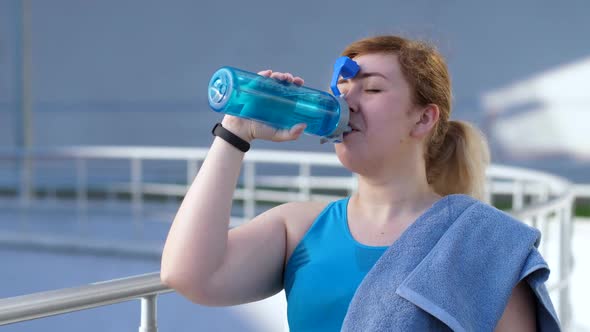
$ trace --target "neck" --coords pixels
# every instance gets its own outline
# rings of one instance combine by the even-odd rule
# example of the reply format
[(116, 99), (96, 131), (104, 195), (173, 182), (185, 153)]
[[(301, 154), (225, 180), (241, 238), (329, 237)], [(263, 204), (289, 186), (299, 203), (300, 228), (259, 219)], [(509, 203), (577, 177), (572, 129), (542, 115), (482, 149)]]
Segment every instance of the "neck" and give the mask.
[(375, 176), (359, 175), (359, 182), (358, 191), (353, 197), (354, 203), (358, 208), (357, 212), (366, 220), (382, 224), (408, 219), (406, 217), (418, 215), (427, 209), (441, 197), (436, 194), (427, 182), (425, 172), (423, 167), (408, 167), (405, 172), (396, 170), (395, 175), (383, 176), (385, 175)]

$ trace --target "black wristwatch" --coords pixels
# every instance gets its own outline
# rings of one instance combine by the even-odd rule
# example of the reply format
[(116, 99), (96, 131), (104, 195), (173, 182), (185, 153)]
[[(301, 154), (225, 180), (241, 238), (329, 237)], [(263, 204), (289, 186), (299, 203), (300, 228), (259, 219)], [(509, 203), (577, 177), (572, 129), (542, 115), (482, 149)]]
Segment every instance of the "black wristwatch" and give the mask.
[(212, 134), (221, 138), (239, 150), (243, 152), (247, 152), (250, 148), (250, 144), (246, 141), (241, 138), (230, 131), (224, 128), (221, 123), (216, 123), (212, 130)]

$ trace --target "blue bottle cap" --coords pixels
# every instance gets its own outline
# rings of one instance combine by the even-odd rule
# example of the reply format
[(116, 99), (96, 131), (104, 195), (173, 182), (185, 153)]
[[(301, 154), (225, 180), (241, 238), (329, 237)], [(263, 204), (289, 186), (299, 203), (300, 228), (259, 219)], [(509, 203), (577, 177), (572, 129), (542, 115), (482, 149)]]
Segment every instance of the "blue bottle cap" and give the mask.
[(215, 111), (219, 112), (222, 111), (225, 106), (228, 102), (232, 93), (233, 89), (233, 79), (231, 71), (227, 67), (223, 67), (216, 71), (212, 76), (209, 83), (208, 90), (208, 99), (210, 107)]
[(334, 69), (330, 86), (332, 91), (335, 96), (340, 96), (341, 94), (337, 86), (338, 80), (341, 75), (345, 79), (353, 78), (357, 74), (360, 69), (359, 65), (355, 61), (350, 58), (346, 56), (340, 56), (336, 61), (334, 65)]

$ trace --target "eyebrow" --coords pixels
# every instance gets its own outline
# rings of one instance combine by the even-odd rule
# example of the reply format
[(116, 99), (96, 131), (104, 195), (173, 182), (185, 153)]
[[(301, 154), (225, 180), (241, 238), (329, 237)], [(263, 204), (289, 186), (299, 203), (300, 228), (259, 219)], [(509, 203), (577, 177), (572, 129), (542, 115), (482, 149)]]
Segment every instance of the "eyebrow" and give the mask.
[[(383, 79), (387, 79), (388, 78), (384, 75), (378, 72), (364, 72), (352, 78), (355, 79), (362, 79), (370, 77), (376, 77), (374, 76), (385, 78)], [(342, 78), (337, 81), (338, 84), (346, 82), (350, 79), (347, 79)]]

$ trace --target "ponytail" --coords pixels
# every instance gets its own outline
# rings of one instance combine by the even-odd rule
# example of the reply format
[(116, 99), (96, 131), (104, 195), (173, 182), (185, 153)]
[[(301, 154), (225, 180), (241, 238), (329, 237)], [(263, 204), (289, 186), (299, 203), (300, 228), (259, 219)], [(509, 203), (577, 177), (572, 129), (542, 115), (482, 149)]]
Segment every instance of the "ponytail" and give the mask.
[(444, 196), (459, 193), (466, 194), (479, 199), (484, 199), (485, 171), (490, 161), (489, 149), (486, 141), (480, 131), (468, 123), (460, 121), (448, 121), (448, 127), (442, 139), (431, 138), (426, 155), (426, 166), (428, 182), (438, 194)]

